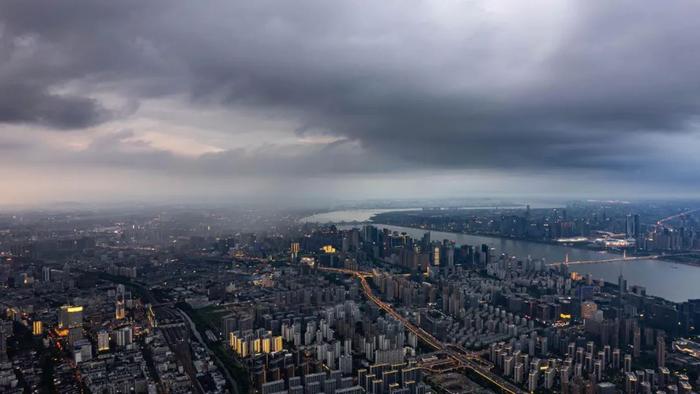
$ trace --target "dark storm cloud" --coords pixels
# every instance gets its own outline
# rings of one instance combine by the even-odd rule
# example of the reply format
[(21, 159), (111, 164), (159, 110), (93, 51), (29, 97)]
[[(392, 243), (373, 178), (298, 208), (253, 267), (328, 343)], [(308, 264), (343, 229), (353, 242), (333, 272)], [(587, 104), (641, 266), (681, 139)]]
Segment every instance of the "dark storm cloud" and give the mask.
[[(278, 2), (264, 1), (245, 2), (129, 1), (67, 1), (59, 2), (3, 1), (0, 5), (2, 55), (6, 61), (0, 67), (0, 87), (27, 80), (34, 82), (17, 90), (18, 96), (0, 99), (0, 122), (40, 122), (60, 129), (90, 126), (110, 118), (100, 103), (91, 98), (91, 88), (106, 87), (131, 100), (178, 94), (187, 95), (190, 105), (254, 109), (272, 114), (293, 113), (304, 124), (289, 132), (332, 134), (361, 146), (364, 154), (336, 155), (300, 148), (292, 160), (254, 161), (255, 166), (245, 164), (256, 152), (229, 151), (184, 161), (160, 152), (114, 151), (98, 158), (104, 162), (133, 164), (137, 154), (143, 168), (208, 170), (214, 168), (268, 173), (281, 165), (312, 174), (320, 165), (337, 172), (391, 171), (396, 167), (463, 169), (627, 169), (657, 165), (648, 159), (660, 156), (657, 145), (644, 142), (652, 135), (693, 133), (700, 104), (700, 44), (695, 21), (700, 5), (691, 1), (653, 3), (621, 2), (556, 2), (530, 7), (504, 5), (505, 12), (489, 10), (489, 2), (332, 2), (322, 1)], [(79, 88), (70, 95), (52, 94), (51, 89), (72, 83)]]
[(90, 98), (71, 95), (54, 94), (47, 92), (44, 88), (20, 83), (0, 84), (0, 89), (3, 93), (0, 97), (0, 123), (32, 123), (49, 126), (58, 129), (78, 129), (95, 125), (109, 118), (109, 113), (95, 100)]

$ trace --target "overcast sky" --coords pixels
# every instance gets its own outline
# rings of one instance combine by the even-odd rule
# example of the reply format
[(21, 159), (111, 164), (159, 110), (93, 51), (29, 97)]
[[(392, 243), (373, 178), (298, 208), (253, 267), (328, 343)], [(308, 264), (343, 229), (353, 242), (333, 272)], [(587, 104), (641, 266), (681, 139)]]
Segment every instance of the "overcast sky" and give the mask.
[(696, 1), (482, 1), (478, 0), (392, 1), (212, 1), (74, 0), (50, 1), (2, 0), (0, 4), (0, 171), (3, 182), (0, 204), (81, 201), (239, 199), (363, 198), (531, 195), (628, 197), (700, 195), (700, 3)]

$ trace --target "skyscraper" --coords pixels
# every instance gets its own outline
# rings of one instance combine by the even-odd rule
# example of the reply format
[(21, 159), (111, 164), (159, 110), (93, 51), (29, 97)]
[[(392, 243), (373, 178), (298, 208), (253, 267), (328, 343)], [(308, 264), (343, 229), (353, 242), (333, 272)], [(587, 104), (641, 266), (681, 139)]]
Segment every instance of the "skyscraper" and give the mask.
[(433, 252), (433, 265), (438, 266), (440, 265), (441, 254), (441, 250), (440, 246), (435, 246)]
[(626, 217), (625, 228), (625, 233), (627, 237), (633, 237), (634, 230), (633, 227), (633, 219), (632, 215), (628, 214)]
[(105, 330), (100, 330), (97, 334), (97, 350), (100, 351), (108, 351), (109, 349), (109, 333)]
[(619, 291), (621, 295), (626, 293), (627, 291), (627, 282), (624, 278), (621, 272), (620, 275), (618, 277), (618, 285)]
[(290, 248), (290, 257), (293, 262), (297, 260), (300, 249), (300, 243), (298, 242), (292, 242)]
[(585, 320), (593, 319), (598, 309), (596, 303), (592, 301), (585, 301), (581, 303), (581, 317)]
[(79, 306), (63, 305), (59, 310), (58, 328), (67, 332), (69, 343), (73, 344), (74, 342), (83, 338), (83, 307)]
[(36, 320), (32, 322), (32, 331), (33, 335), (41, 335), (43, 332), (43, 325), (41, 321), (40, 320)]
[(82, 327), (83, 319), (83, 306), (78, 306), (65, 305), (60, 307), (59, 312), (59, 319), (58, 324), (59, 328), (71, 328)]
[(637, 239), (641, 232), (640, 223), (640, 219), (638, 214), (633, 214), (635, 215), (628, 214), (626, 218), (626, 222), (625, 231), (627, 238), (633, 238)]
[(657, 337), (656, 349), (657, 365), (658, 368), (662, 368), (665, 367), (666, 356), (666, 352), (665, 339), (663, 335), (659, 334)]
[(635, 358), (639, 357), (641, 353), (641, 331), (639, 327), (638, 326), (633, 328), (633, 354)]

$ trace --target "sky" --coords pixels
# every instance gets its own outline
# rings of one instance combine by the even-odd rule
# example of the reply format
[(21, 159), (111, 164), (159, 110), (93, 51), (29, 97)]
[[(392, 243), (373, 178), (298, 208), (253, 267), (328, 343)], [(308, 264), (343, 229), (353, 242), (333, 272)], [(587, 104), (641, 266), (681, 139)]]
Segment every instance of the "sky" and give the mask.
[(700, 192), (700, 37), (697, 26), (698, 1), (649, 2), (629, 1), (487, 1), (475, 0), (299, 1), (69, 0), (59, 1), (3, 0), (0, 5), (0, 204), (39, 204), (60, 201), (274, 201), (279, 202), (332, 199), (469, 197), (474, 196), (654, 197), (697, 196)]

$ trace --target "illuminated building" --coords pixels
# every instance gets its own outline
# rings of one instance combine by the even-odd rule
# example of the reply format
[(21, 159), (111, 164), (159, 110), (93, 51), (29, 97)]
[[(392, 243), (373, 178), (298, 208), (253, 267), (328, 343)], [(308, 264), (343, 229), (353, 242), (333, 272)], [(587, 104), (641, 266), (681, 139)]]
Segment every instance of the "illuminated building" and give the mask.
[(300, 261), (301, 263), (310, 267), (314, 267), (316, 265), (315, 261), (313, 257), (302, 257)]
[(321, 248), (321, 249), (324, 253), (331, 254), (332, 254), (336, 253), (336, 249), (331, 245), (326, 245)]
[(125, 318), (125, 287), (121, 284), (117, 286), (116, 298), (115, 303), (115, 317), (117, 320), (121, 320)]
[(295, 262), (298, 257), (298, 255), (300, 251), (300, 243), (298, 242), (292, 242), (291, 245), (290, 249), (291, 255), (291, 259)]
[(283, 350), (283, 340), (282, 336), (271, 336), (271, 332), (259, 333), (254, 334), (251, 330), (245, 331), (234, 331), (229, 333), (229, 344), (233, 351), (241, 357), (246, 357), (250, 355), (254, 355), (264, 353), (271, 353)]
[(43, 332), (43, 325), (41, 321), (37, 320), (32, 322), (32, 331), (33, 335), (41, 335)]
[(276, 352), (283, 350), (283, 340), (282, 336), (277, 336), (273, 338), (273, 351)]
[(117, 320), (121, 320), (125, 318), (125, 311), (124, 302), (122, 301), (116, 301), (115, 306), (115, 317)]
[(153, 328), (157, 327), (157, 321), (151, 304), (147, 304), (147, 317), (149, 324), (150, 327)]
[(98, 332), (97, 337), (97, 345), (98, 349), (97, 350), (101, 352), (104, 351), (109, 351), (110, 347), (109, 346), (109, 334), (106, 330), (102, 330)]
[(265, 353), (270, 353), (271, 351), (271, 342), (270, 338), (263, 338), (262, 341), (262, 352)]
[(59, 314), (58, 328), (75, 328), (82, 327), (83, 321), (83, 306), (74, 306), (66, 305), (60, 307)]
[(637, 390), (636, 385), (637, 387), (637, 380), (638, 380), (636, 375), (630, 372), (626, 372), (625, 377), (626, 375), (625, 382), (625, 392), (628, 393), (635, 393)]
[(585, 301), (581, 303), (581, 317), (585, 320), (593, 319), (596, 314), (597, 310), (597, 305), (595, 302), (589, 301)]

